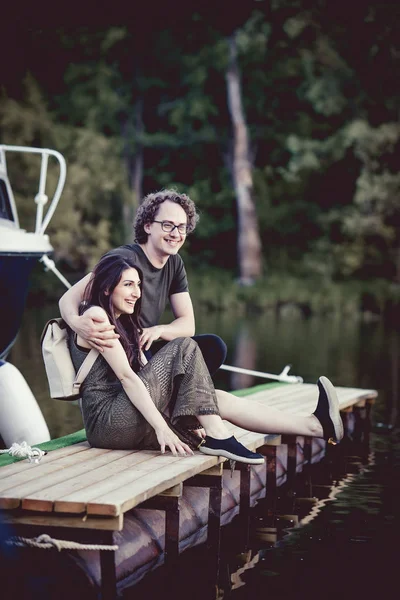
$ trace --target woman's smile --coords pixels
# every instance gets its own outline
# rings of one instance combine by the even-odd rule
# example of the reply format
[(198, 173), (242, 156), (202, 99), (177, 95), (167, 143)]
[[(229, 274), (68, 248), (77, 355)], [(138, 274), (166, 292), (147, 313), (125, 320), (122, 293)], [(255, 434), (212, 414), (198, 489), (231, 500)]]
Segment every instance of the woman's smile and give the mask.
[(135, 305), (141, 294), (141, 282), (137, 270), (133, 268), (129, 268), (124, 271), (119, 282), (112, 292), (111, 299), (117, 319), (122, 314), (133, 314)]

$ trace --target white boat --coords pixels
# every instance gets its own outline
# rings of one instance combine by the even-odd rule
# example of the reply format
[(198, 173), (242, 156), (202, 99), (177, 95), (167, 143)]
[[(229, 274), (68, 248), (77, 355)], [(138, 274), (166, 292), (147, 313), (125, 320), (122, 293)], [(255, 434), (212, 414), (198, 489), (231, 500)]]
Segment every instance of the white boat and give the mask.
[[(7, 447), (16, 442), (39, 443), (50, 439), (49, 432), (39, 407), (31, 391), (22, 374), (6, 359), (14, 343), (20, 327), (26, 300), (31, 272), (35, 264), (40, 260), (51, 268), (53, 264), (49, 257), (53, 250), (48, 236), (45, 232), (59, 202), (66, 178), (66, 165), (64, 157), (58, 151), (31, 147), (0, 145), (0, 313), (2, 317), (2, 324), (0, 330), (0, 436)], [(35, 230), (31, 232), (21, 228), (14, 196), (7, 169), (7, 156), (10, 152), (36, 154), (41, 156), (41, 166), (37, 194), (33, 200), (36, 204)], [(46, 186), (48, 163), (50, 156), (59, 163), (59, 177), (55, 192), (46, 211), (44, 209), (49, 200), (46, 194)]]

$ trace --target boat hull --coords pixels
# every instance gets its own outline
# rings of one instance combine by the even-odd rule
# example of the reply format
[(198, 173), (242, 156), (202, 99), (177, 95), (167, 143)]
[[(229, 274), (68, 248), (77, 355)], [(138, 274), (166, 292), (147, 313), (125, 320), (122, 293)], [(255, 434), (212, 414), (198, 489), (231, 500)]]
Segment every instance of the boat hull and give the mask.
[(9, 363), (0, 360), (0, 436), (4, 445), (8, 448), (14, 443), (20, 443), (25, 442), (29, 445), (37, 444), (50, 440), (50, 434), (46, 423), (36, 400), (25, 379), (16, 367)]
[(29, 287), (30, 276), (33, 268), (42, 254), (32, 253), (31, 254), (7, 255), (0, 254), (0, 313), (2, 316), (2, 325), (0, 329), (0, 359), (6, 358), (14, 342), (20, 327)]

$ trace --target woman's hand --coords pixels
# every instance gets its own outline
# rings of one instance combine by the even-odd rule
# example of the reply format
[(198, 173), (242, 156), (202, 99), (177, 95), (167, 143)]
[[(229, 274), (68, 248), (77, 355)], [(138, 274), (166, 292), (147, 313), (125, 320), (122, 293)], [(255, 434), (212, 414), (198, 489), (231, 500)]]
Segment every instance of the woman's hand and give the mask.
[(157, 439), (160, 445), (161, 453), (164, 454), (165, 452), (166, 446), (168, 447), (174, 456), (181, 455), (181, 456), (192, 455), (194, 454), (190, 447), (179, 439), (177, 435), (167, 426), (156, 430)]

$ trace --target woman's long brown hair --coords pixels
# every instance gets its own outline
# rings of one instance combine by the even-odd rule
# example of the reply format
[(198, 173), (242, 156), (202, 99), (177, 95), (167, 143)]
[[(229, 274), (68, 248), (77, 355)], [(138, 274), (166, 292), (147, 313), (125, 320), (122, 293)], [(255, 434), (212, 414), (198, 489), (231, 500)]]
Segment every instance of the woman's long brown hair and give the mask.
[(127, 355), (129, 363), (134, 371), (138, 371), (143, 366), (140, 356), (140, 350), (139, 337), (142, 331), (139, 325), (139, 319), (141, 307), (141, 297), (136, 301), (133, 314), (123, 314), (117, 319), (111, 299), (112, 293), (120, 281), (123, 273), (127, 269), (133, 268), (138, 272), (141, 283), (143, 280), (143, 275), (141, 270), (129, 259), (117, 254), (103, 257), (97, 264), (93, 270), (92, 277), (85, 290), (80, 310), (80, 315), (91, 306), (100, 306), (105, 310), (111, 323), (120, 337), (120, 341)]

